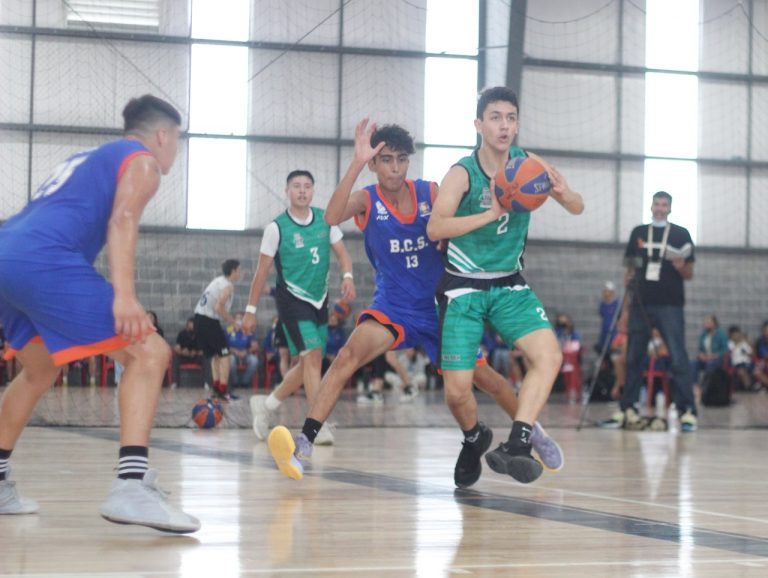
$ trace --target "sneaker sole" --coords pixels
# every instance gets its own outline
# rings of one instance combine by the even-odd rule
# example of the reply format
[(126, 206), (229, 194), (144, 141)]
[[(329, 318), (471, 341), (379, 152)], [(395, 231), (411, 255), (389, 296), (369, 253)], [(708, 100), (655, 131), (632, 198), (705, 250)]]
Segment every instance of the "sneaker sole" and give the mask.
[(534, 446), (534, 449), (538, 457), (538, 460), (547, 471), (552, 473), (556, 473), (562, 470), (564, 466), (565, 461), (564, 456), (562, 449), (556, 441), (550, 437), (549, 438), (550, 443), (556, 447), (558, 452), (560, 456), (560, 461), (559, 466), (554, 467), (546, 463), (546, 461), (542, 459), (542, 456)]
[(543, 471), (543, 467), (541, 463), (532, 457), (524, 456), (511, 456), (499, 455), (497, 451), (489, 452), (485, 457), (487, 463), (491, 469), (497, 473), (509, 475), (518, 482), (525, 483), (531, 483), (540, 477)]
[(133, 519), (113, 517), (103, 513), (101, 513), (102, 518), (112, 523), (124, 525), (138, 525), (147, 527), (164, 532), (178, 534), (186, 534), (195, 532), (200, 529), (200, 523), (196, 526), (176, 526), (164, 525), (151, 522)]
[(288, 429), (283, 426), (276, 426), (270, 433), (267, 441), (270, 452), (277, 466), (281, 473), (290, 478), (300, 481), (303, 477), (303, 466), (294, 455), (296, 447), (293, 438)]

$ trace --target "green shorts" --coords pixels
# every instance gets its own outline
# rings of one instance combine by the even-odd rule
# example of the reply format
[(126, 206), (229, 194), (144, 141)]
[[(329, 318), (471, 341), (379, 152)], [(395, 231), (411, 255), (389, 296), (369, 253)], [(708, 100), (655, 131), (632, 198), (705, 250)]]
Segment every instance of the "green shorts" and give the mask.
[(291, 355), (294, 356), (302, 352), (320, 348), (324, 356), (328, 333), (327, 325), (321, 325), (309, 320), (289, 320), (282, 323), (288, 347)]
[(519, 339), (532, 332), (541, 329), (551, 329), (551, 325), (541, 302), (528, 286), (498, 286), (481, 289), (467, 287), (449, 289), (443, 293), (438, 293), (438, 301), (440, 313), (441, 350), (440, 361), (442, 370), (462, 370), (474, 368), (478, 349), (486, 324), (490, 324), (510, 347)]

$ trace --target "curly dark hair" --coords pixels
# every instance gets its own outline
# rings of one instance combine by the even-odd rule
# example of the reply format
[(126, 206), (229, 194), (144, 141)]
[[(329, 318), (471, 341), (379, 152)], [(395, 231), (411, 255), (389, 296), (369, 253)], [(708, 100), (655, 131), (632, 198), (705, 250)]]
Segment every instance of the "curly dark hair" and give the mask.
[(517, 95), (512, 89), (504, 86), (499, 86), (490, 88), (484, 90), (479, 96), (476, 113), (476, 118), (482, 120), (484, 111), (490, 103), (501, 101), (508, 102), (515, 106), (519, 111), (519, 107)]
[(394, 151), (402, 152), (410, 155), (415, 152), (414, 141), (412, 136), (408, 131), (396, 124), (379, 126), (372, 135), (370, 143), (372, 147), (376, 147), (380, 142), (385, 142), (387, 147)]

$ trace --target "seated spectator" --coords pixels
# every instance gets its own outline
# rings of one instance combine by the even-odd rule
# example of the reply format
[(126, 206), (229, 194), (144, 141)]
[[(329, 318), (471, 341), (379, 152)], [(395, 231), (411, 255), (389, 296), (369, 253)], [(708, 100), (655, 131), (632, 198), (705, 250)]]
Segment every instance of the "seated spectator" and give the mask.
[(691, 374), (693, 385), (697, 398), (700, 397), (700, 383), (701, 373), (709, 371), (722, 365), (723, 357), (728, 351), (728, 338), (724, 331), (719, 327), (718, 321), (715, 315), (710, 314), (705, 316), (703, 320), (703, 328), (698, 340), (698, 353), (696, 358), (691, 363)]
[(655, 327), (653, 327), (651, 333), (651, 338), (648, 344), (648, 350), (649, 362), (653, 359), (653, 369), (657, 371), (668, 371), (671, 366), (671, 360), (669, 351), (663, 339), (659, 330)]
[(575, 330), (572, 319), (566, 314), (558, 314), (555, 325), (555, 332), (563, 353), (563, 363), (560, 372), (564, 379), (566, 394), (570, 402), (576, 401), (581, 389), (581, 364), (582, 340), (579, 332)]
[(190, 317), (187, 321), (185, 327), (179, 332), (174, 346), (173, 369), (173, 388), (180, 382), (180, 366), (184, 364), (196, 364), (203, 368), (204, 364), (204, 359), (202, 351), (196, 337), (194, 322), (194, 317)]
[(743, 390), (753, 390), (753, 384), (752, 378), (753, 368), (753, 351), (746, 336), (737, 325), (729, 327), (729, 338), (728, 345), (730, 353), (730, 365), (738, 387)]
[(754, 364), (753, 373), (755, 389), (768, 390), (768, 321), (764, 321), (761, 330), (761, 335), (756, 339), (753, 352), (754, 358), (753, 360)]
[(602, 353), (604, 347), (607, 341), (610, 344), (616, 333), (616, 328), (611, 333), (611, 326), (619, 306), (619, 300), (616, 296), (615, 289), (615, 285), (612, 281), (607, 281), (602, 289), (601, 298), (598, 309), (598, 312), (601, 319), (599, 338), (595, 346), (595, 350), (598, 354)]
[(396, 351), (388, 351), (385, 355), (387, 362), (390, 366), (384, 375), (385, 382), (397, 389), (401, 389), (400, 402), (411, 402), (418, 394), (420, 389), (425, 387), (427, 382), (426, 368), (429, 363), (429, 358), (418, 348), (407, 348)]
[[(234, 323), (227, 328), (227, 338), (230, 354), (231, 365), (229, 376), (229, 387), (250, 387), (255, 373), (258, 367), (258, 342), (252, 334), (246, 334), (242, 329), (244, 313), (238, 311), (234, 316)], [(242, 372), (237, 371), (242, 367)]]

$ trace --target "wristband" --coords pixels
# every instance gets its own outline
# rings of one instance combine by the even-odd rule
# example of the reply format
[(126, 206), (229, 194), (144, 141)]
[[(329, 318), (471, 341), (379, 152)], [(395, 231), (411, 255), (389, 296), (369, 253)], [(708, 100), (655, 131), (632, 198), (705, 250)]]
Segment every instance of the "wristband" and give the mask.
[(248, 304), (245, 308), (245, 313), (248, 314), (253, 314), (255, 315), (257, 311), (257, 307), (255, 305)]
[(342, 274), (342, 279), (353, 279), (353, 273), (351, 272), (346, 272)]

